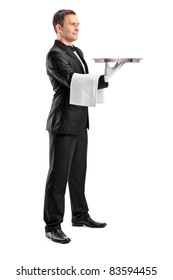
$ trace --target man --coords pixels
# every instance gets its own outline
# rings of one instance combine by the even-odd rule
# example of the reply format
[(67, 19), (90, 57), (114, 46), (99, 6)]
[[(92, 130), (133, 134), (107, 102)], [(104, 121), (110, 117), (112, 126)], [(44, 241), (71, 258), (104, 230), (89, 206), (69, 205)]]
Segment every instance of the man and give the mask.
[[(55, 93), (47, 122), (47, 129), (49, 133), (50, 145), (50, 165), (46, 184), (44, 210), (44, 216), (46, 236), (52, 240), (52, 241), (65, 244), (71, 241), (63, 232), (61, 228), (61, 223), (63, 222), (64, 210), (64, 199), (67, 182), (68, 183), (71, 203), (72, 217), (72, 226), (85, 226), (95, 228), (102, 228), (106, 226), (106, 223), (96, 222), (90, 218), (88, 211), (89, 211), (85, 195), (85, 182), (87, 159), (87, 129), (89, 128), (88, 107), (84, 106), (70, 104), (70, 100), (71, 88), (76, 93), (73, 78), (76, 77), (76, 81), (81, 83), (80, 77), (86, 77), (86, 81), (90, 81), (91, 76), (88, 73), (88, 68), (82, 52), (79, 48), (73, 46), (72, 43), (78, 39), (79, 25), (78, 19), (74, 11), (70, 10), (60, 10), (53, 16), (53, 24), (57, 37), (53, 46), (48, 53), (46, 61), (47, 73), (49, 77)], [(105, 75), (99, 76), (97, 83), (94, 82), (98, 90), (108, 87), (107, 82), (112, 74), (123, 64), (118, 64), (112, 68), (106, 64)], [(87, 82), (82, 83), (83, 90), (85, 90)]]

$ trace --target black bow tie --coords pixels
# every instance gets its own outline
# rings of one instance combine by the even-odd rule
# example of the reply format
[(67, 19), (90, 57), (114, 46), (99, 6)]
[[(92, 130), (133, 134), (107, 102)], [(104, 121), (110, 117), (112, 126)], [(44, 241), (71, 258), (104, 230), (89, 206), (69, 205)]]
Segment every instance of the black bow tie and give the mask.
[(67, 46), (67, 49), (73, 51), (75, 51), (75, 47), (73, 46)]

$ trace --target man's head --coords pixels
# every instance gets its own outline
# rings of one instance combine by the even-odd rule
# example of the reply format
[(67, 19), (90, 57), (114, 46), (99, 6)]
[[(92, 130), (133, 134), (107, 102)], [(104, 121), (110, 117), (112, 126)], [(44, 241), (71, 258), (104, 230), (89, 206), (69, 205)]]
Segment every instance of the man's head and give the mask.
[(79, 24), (78, 19), (75, 12), (71, 10), (60, 10), (54, 15), (53, 19), (53, 23), (54, 29), (57, 34), (57, 38), (62, 42), (67, 45), (71, 45), (73, 41), (77, 40), (78, 38)]

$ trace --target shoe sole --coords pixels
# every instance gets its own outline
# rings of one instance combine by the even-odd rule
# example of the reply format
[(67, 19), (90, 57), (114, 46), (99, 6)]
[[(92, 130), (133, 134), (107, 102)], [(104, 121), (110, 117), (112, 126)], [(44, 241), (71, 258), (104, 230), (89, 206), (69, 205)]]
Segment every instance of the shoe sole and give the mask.
[(101, 226), (97, 226), (99, 227), (95, 226), (91, 226), (87, 224), (81, 223), (82, 224), (78, 223), (72, 223), (72, 226), (79, 227), (83, 227), (84, 226), (92, 228), (103, 228), (107, 225)]
[(49, 236), (46, 235), (47, 238), (54, 242), (62, 244), (67, 244), (72, 240), (68, 239), (63, 241), (54, 239)]

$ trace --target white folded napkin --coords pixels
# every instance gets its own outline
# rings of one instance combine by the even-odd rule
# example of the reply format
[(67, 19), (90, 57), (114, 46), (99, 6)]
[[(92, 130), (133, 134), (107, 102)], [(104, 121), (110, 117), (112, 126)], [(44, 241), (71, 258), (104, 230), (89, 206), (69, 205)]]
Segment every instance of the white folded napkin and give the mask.
[(97, 103), (104, 103), (104, 89), (99, 89), (98, 91), (98, 83), (100, 75), (84, 74), (82, 74), (74, 73), (72, 77), (70, 88), (70, 104), (75, 105), (91, 107), (95, 107)]

